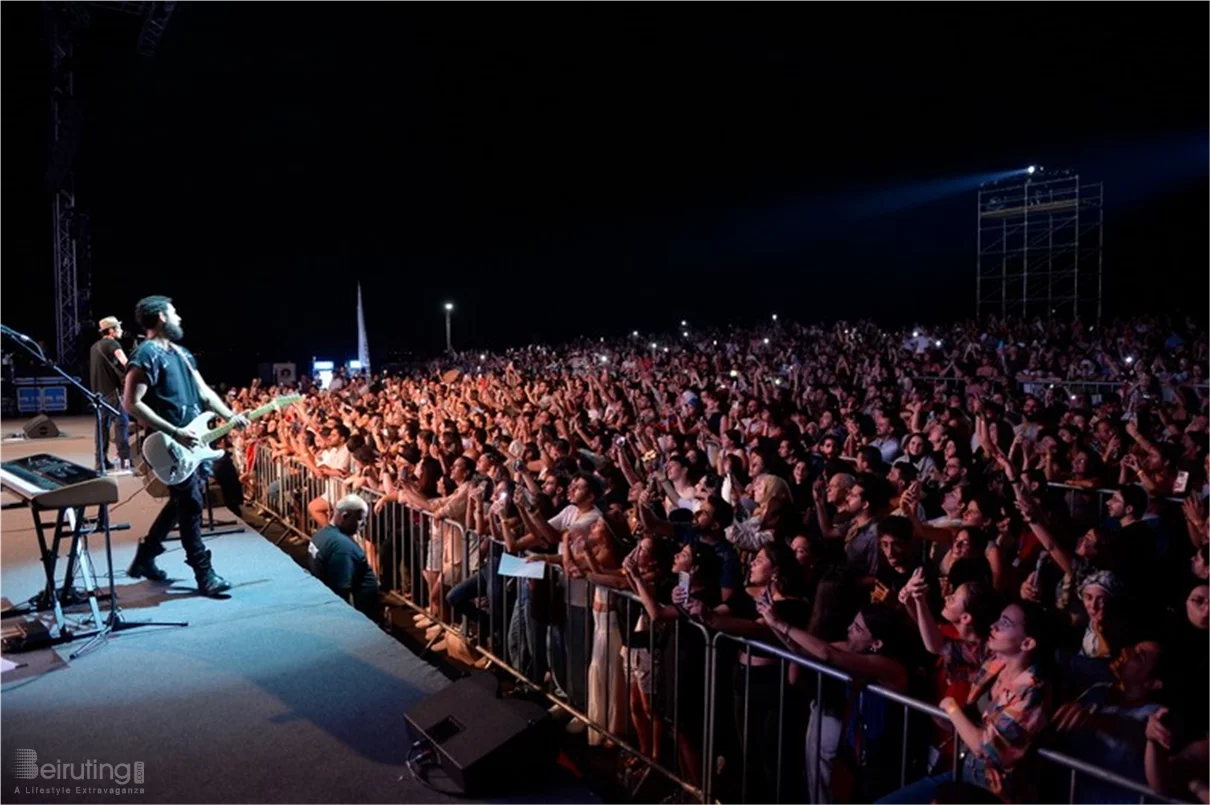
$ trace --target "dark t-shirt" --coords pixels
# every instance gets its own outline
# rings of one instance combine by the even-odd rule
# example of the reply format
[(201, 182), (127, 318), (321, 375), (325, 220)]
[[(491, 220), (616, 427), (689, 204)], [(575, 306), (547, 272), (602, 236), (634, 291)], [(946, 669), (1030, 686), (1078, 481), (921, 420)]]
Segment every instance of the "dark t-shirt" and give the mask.
[(148, 340), (137, 347), (129, 359), (129, 365), (141, 368), (146, 376), (148, 389), (143, 401), (155, 412), (171, 424), (178, 427), (183, 426), (202, 413), (201, 398), (193, 373), (197, 363), (189, 351), (178, 345), (166, 349)]
[[(720, 588), (736, 590), (742, 587), (744, 573), (738, 554), (732, 545), (724, 541), (718, 541), (713, 543), (709, 543), (714, 550), (720, 564)], [(690, 525), (676, 525), (675, 530), (676, 537), (681, 546), (699, 541), (700, 537), (696, 529)]]
[(120, 395), (124, 382), (124, 369), (115, 356), (121, 349), (121, 344), (117, 339), (105, 337), (97, 341), (90, 350), (90, 385), (93, 391), (112, 399), (116, 393)]
[(372, 616), (378, 604), (379, 583), (374, 571), (370, 568), (365, 553), (352, 538), (332, 525), (319, 529), (312, 538), (313, 549), (312, 568), (315, 575), (342, 598), (352, 593), (355, 609)]

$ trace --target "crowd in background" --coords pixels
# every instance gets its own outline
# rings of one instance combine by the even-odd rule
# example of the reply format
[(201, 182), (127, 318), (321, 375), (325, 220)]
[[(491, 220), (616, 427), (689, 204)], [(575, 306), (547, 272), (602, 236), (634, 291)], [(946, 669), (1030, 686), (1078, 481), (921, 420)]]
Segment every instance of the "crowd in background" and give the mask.
[[(303, 382), (304, 401), (234, 436), (233, 456), (247, 478), (256, 447), (330, 480), (331, 492), (302, 502), (312, 528), (327, 525), (344, 493), (371, 490), (378, 509), (400, 502), (485, 538), (467, 555), (437, 533), (419, 561), (429, 622), (478, 611), (505, 592), (493, 572), (506, 552), (562, 570), (518, 584), (502, 640), (514, 665), (608, 729), (700, 785), (702, 708), (703, 643), (666, 636), (719, 631), (783, 648), (872, 684), (939, 705), (954, 726), (928, 723), (929, 740), (913, 742), (914, 782), (900, 788), (900, 711), (870, 696), (856, 709), (850, 685), (809, 683), (799, 669), (738, 643), (719, 662), (734, 684), (715, 684), (715, 722), (727, 724), (708, 764), (723, 782), (718, 797), (765, 801), (947, 801), (971, 794), (1025, 802), (1044, 795), (1045, 776), (1030, 772), (1041, 743), (1174, 796), (1207, 801), (1208, 723), (1207, 335), (1193, 321), (987, 321), (889, 331), (867, 322), (805, 327), (775, 319), (762, 328), (705, 332), (686, 323), (668, 332), (455, 356), (408, 375), (338, 374), (325, 390)], [(287, 390), (258, 383), (227, 392), (234, 408), (248, 410)], [(1081, 801), (1137, 801), (1092, 780), (1080, 787)], [(959, 753), (964, 789), (948, 783), (954, 751)], [(398, 565), (366, 545), (372, 565)], [(622, 609), (611, 589), (633, 594)]]

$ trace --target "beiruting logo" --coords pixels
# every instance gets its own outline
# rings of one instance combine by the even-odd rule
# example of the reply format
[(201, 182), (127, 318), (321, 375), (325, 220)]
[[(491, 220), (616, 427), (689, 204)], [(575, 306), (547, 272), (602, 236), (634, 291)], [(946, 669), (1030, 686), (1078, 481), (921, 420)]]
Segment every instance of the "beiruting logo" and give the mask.
[(91, 759), (78, 763), (66, 763), (60, 760), (39, 764), (36, 750), (28, 749), (17, 749), (14, 753), (13, 774), (17, 779), (28, 780), (110, 782), (121, 786), (144, 783), (144, 763), (140, 761), (132, 763), (104, 763)]

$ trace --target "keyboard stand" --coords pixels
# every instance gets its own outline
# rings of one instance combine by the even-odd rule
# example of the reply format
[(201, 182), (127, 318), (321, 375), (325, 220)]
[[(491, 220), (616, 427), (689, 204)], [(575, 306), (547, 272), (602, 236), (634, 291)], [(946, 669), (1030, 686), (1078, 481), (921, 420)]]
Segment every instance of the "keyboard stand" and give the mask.
[[(41, 518), (41, 512), (48, 511), (31, 502), (31, 508), (47, 584), (41, 592), (28, 602), (5, 611), (4, 618), (49, 610), (53, 612), (54, 623), (47, 636), (32, 637), (27, 641), (13, 641), (6, 649), (10, 651), (18, 651), (65, 643), (101, 630), (103, 626), (103, 619), (100, 611), (94, 567), (88, 549), (88, 541), (83, 506), (57, 509), (53, 533), (48, 544), (46, 531), (52, 526)], [(94, 629), (81, 634), (72, 632), (63, 614), (63, 605), (73, 605), (73, 582), (77, 572), (84, 586)], [(62, 588), (57, 585), (55, 579), (59, 556), (63, 543), (70, 535), (70, 543)]]

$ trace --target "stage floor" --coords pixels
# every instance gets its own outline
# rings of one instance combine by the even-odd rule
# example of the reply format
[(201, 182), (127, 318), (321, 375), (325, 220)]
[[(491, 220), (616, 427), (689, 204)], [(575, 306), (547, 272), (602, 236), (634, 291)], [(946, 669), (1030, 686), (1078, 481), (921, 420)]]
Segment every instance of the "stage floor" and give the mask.
[[(189, 621), (188, 628), (149, 627), (123, 632), (85, 656), (68, 662), (67, 655), (83, 642), (8, 657), (31, 665), (0, 677), (4, 799), (10, 802), (78, 801), (183, 802), (451, 802), (412, 780), (404, 761), (408, 742), (402, 714), (409, 706), (447, 684), (446, 678), (335, 596), (261, 535), (251, 530), (208, 539), (216, 570), (235, 585), (225, 601), (199, 597), (177, 542), (158, 561), (175, 582), (161, 585), (127, 579), (124, 571), (161, 503), (144, 493), (137, 477), (119, 478), (121, 501), (111, 519), (131, 523), (131, 530), (113, 532), (115, 583), (127, 621)], [(16, 604), (39, 591), (43, 577), (29, 510), (15, 507), (0, 514), (0, 594)], [(144, 764), (143, 792), (120, 795), (75, 793), (77, 786), (109, 786), (106, 782), (17, 778), (14, 767), (18, 748), (35, 751), (38, 763), (75, 764), (76, 775), (86, 762)], [(88, 418), (55, 419), (68, 438), (0, 443), (3, 461), (44, 451), (89, 467), (93, 442)], [(574, 788), (513, 797), (519, 801), (590, 801), (587, 792)], [(92, 552), (100, 576), (106, 573), (102, 540), (94, 540)], [(11, 419), (0, 425), (5, 436), (21, 427)], [(220, 509), (215, 518), (231, 519), (230, 512)]]

